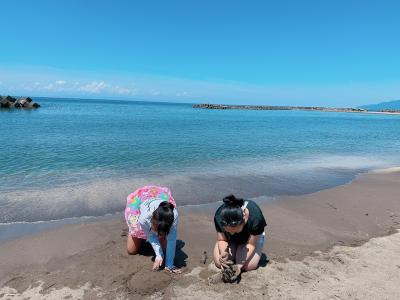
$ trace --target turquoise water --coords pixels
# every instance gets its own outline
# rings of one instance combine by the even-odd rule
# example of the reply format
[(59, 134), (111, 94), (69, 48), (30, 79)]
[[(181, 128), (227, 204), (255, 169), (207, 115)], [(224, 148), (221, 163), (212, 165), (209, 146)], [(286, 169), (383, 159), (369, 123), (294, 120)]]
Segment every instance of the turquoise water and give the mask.
[(269, 197), (286, 194), (291, 195), (306, 193), (348, 182), (357, 174), (375, 168), (400, 165), (400, 116), (296, 111), (265, 111), (209, 110), (194, 109), (188, 104), (154, 103), (121, 101), (35, 98), (43, 107), (34, 111), (0, 111), (2, 129), (0, 137), (0, 223), (41, 221), (83, 216), (96, 216), (121, 211), (124, 207), (126, 195), (139, 186), (151, 183), (171, 186), (177, 202), (183, 205), (215, 202), (229, 192), (245, 197)]

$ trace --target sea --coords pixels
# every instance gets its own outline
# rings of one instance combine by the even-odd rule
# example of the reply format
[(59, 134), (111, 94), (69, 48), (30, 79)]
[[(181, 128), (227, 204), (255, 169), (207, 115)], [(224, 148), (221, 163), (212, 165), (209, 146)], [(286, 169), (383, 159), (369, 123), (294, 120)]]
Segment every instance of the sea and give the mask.
[(283, 195), (301, 195), (347, 183), (360, 174), (375, 169), (400, 165), (400, 115), (308, 111), (209, 110), (193, 108), (191, 104), (111, 100), (34, 98), (42, 106), (36, 110), (0, 110), (1, 129), (0, 142), (0, 241), (16, 236), (16, 232), (30, 232), (25, 228), (41, 228), (47, 224), (62, 224), (82, 219), (112, 215), (124, 211), (127, 195), (139, 187), (152, 184), (170, 187), (178, 206), (191, 206), (217, 202), (229, 194), (252, 199), (274, 199)]

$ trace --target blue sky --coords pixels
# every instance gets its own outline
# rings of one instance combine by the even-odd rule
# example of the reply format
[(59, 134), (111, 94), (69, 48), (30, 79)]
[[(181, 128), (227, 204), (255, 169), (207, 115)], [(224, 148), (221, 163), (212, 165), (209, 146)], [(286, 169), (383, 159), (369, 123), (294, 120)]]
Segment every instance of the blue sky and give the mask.
[(0, 94), (44, 96), (157, 100), (161, 101), (293, 105), (352, 106), (400, 98), (400, 32), (400, 1), (283, 1), (189, 1), (73, 1), (24, 1), (2, 0), (0, 4), (2, 23), (0, 30)]

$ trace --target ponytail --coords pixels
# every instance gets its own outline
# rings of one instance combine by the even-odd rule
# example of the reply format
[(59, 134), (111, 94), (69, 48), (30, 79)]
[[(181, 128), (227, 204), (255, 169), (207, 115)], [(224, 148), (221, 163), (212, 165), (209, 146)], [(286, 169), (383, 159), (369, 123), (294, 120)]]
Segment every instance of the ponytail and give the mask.
[(244, 199), (237, 198), (233, 195), (230, 195), (223, 198), (224, 203), (220, 212), (222, 220), (222, 222), (225, 226), (229, 226), (234, 227), (240, 225), (243, 221), (243, 212), (242, 207), (244, 203)]
[(237, 206), (242, 207), (244, 203), (244, 200), (239, 198), (237, 198), (233, 195), (231, 193), (231, 195), (224, 197), (223, 200), (224, 204), (231, 207), (235, 207)]

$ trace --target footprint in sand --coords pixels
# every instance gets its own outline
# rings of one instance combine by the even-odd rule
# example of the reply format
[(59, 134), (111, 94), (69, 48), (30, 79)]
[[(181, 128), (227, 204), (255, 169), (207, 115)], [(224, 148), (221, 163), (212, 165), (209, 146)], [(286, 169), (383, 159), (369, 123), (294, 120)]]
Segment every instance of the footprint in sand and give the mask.
[(167, 273), (163, 271), (156, 272), (152, 271), (146, 271), (141, 271), (134, 274), (127, 282), (128, 288), (131, 292), (136, 293), (142, 295), (148, 295), (164, 289), (170, 284), (172, 280), (172, 276)]
[(18, 291), (18, 293), (21, 293), (29, 288), (33, 284), (26, 278), (21, 276), (17, 276), (9, 280), (3, 284), (4, 287), (8, 287), (14, 289)]

